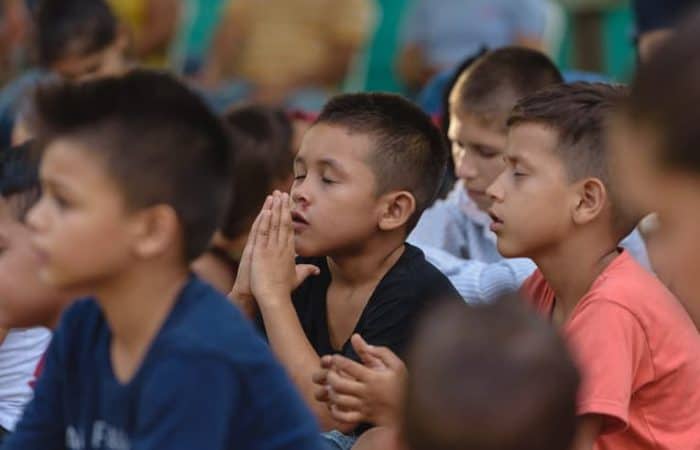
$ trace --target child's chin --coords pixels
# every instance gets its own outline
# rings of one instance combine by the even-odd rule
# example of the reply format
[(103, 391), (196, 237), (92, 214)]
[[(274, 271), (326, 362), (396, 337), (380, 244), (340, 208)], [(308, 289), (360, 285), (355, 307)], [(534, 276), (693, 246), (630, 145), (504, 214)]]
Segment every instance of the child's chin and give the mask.
[(314, 242), (309, 242), (309, 239), (303, 238), (296, 236), (295, 239), (295, 252), (297, 256), (304, 257), (318, 257), (327, 256), (324, 252), (323, 247)]
[(497, 244), (497, 248), (499, 253), (505, 258), (516, 258), (525, 257), (522, 251), (516, 246), (512, 243), (506, 242), (501, 238), (499, 237)]

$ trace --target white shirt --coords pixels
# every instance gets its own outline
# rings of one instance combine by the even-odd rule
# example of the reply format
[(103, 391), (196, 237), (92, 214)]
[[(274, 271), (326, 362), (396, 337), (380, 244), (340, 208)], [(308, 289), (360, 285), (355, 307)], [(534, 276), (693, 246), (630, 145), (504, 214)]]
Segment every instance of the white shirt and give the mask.
[(44, 328), (32, 328), (28, 329), (16, 329), (10, 331), (0, 346), (0, 426), (11, 432), (21, 416), (25, 406), (33, 397), (33, 389), (30, 384), (34, 379), (35, 372), (39, 362), (47, 348), (51, 338), (51, 332)]
[[(462, 183), (458, 182), (446, 199), (437, 201), (432, 207), (425, 211), (416, 227), (408, 238), (408, 242), (420, 248), (426, 254), (426, 259), (444, 273), (467, 302), (472, 303), (490, 302), (507, 293), (519, 290), (522, 284), (535, 270), (536, 266), (532, 260), (525, 258), (504, 258), (498, 252), (496, 244), (497, 237), (490, 229), (491, 218), (480, 210), (467, 194)], [(646, 268), (650, 267), (645, 245), (639, 234), (636, 230), (620, 244), (639, 262)]]

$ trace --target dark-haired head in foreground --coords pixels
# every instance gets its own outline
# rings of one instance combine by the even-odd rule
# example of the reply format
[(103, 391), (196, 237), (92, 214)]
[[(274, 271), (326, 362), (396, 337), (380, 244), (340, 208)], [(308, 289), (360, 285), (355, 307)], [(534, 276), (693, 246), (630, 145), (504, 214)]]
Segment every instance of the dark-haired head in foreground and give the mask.
[(402, 437), (409, 450), (563, 450), (570, 448), (575, 432), (575, 410), (579, 376), (561, 338), (556, 331), (526, 307), (519, 298), (506, 298), (492, 304), (473, 307), (452, 303), (437, 308), (428, 315), (420, 326), (407, 361), (411, 369), (403, 414)]
[(150, 264), (175, 270), (187, 270), (188, 264), (205, 250), (221, 220), (229, 199), (232, 156), (229, 137), (222, 123), (205, 105), (199, 97), (170, 76), (144, 71), (135, 71), (122, 78), (109, 78), (77, 85), (67, 84), (40, 89), (37, 94), (38, 140), (43, 152), (41, 167), (42, 198), (28, 216), (29, 223), (35, 229), (37, 246), (48, 256), (42, 275), (52, 284), (63, 286), (78, 285), (89, 286), (103, 282), (115, 273), (127, 271), (137, 263)]

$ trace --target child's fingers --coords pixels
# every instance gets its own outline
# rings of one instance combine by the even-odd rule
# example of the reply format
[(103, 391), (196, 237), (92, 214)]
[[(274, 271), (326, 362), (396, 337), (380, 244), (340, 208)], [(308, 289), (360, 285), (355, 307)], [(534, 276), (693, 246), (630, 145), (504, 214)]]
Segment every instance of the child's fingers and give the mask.
[(269, 210), (272, 208), (273, 196), (274, 195), (268, 195), (266, 198), (266, 199), (261, 210), (261, 212), (265, 210)]
[(333, 360), (334, 368), (338, 371), (347, 373), (351, 377), (361, 382), (366, 382), (371, 373), (371, 370), (360, 364), (350, 359), (340, 355), (334, 355)]
[(282, 211), (280, 235), (279, 244), (288, 248), (294, 249), (294, 231), (291, 213), (291, 207), (288, 194), (284, 193), (282, 196)]
[(326, 380), (327, 385), (331, 387), (336, 393), (347, 395), (362, 396), (365, 391), (365, 386), (362, 382), (340, 375), (336, 370), (328, 372)]
[(332, 389), (328, 392), (328, 396), (330, 403), (339, 408), (347, 412), (352, 411), (360, 411), (362, 407), (364, 402), (358, 398), (353, 396), (341, 394)]
[(358, 334), (354, 334), (351, 338), (351, 343), (355, 351), (366, 366), (375, 368), (384, 366), (383, 365), (382, 361), (375, 356), (372, 352), (373, 347), (366, 343), (366, 341)]
[(328, 370), (324, 369), (325, 370), (320, 370), (312, 374), (312, 382), (315, 384), (325, 385), (327, 382)]
[(392, 369), (396, 369), (404, 366), (403, 361), (394, 353), (389, 349), (385, 347), (377, 347), (371, 346), (368, 350), (369, 354), (375, 358), (380, 360), (384, 365)]
[(319, 386), (314, 389), (314, 398), (318, 401), (323, 403), (327, 403), (330, 401), (329, 396), (329, 390), (324, 386)]
[(281, 211), (282, 203), (281, 198), (279, 192), (275, 191), (273, 197), (273, 201), (271, 211), (272, 215), (271, 222), (270, 235), (271, 237), (269, 241), (270, 244), (277, 244), (279, 241), (279, 237), (282, 215)]
[(267, 247), (268, 242), (270, 237), (271, 219), (272, 214), (270, 210), (266, 210), (261, 213), (260, 221), (256, 235), (255, 242), (255, 248)]
[(334, 405), (332, 405), (330, 409), (331, 414), (334, 419), (340, 422), (345, 423), (354, 424), (363, 422), (365, 419), (364, 415), (358, 411), (345, 411), (341, 409)]
[(326, 369), (330, 369), (332, 366), (333, 360), (332, 355), (325, 355), (320, 358), (320, 364), (321, 368)]

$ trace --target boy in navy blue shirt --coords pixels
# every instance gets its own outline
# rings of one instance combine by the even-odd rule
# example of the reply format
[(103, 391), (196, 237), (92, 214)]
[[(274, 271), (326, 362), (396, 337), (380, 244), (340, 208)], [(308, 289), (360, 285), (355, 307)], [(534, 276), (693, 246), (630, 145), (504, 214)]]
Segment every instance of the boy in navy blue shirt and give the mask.
[(105, 450), (188, 449), (318, 449), (316, 422), (261, 339), (227, 299), (189, 273), (188, 266), (207, 246), (227, 202), (231, 153), (226, 131), (200, 99), (169, 76), (136, 71), (126, 77), (39, 89), (36, 98), (39, 138), (43, 152), (40, 173), (43, 195), (27, 217), (34, 234), (34, 245), (42, 256), (41, 279), (56, 288), (79, 292), (91, 297), (76, 303), (65, 313), (46, 356), (46, 368), (37, 386), (34, 399), (4, 449), (98, 449)]

